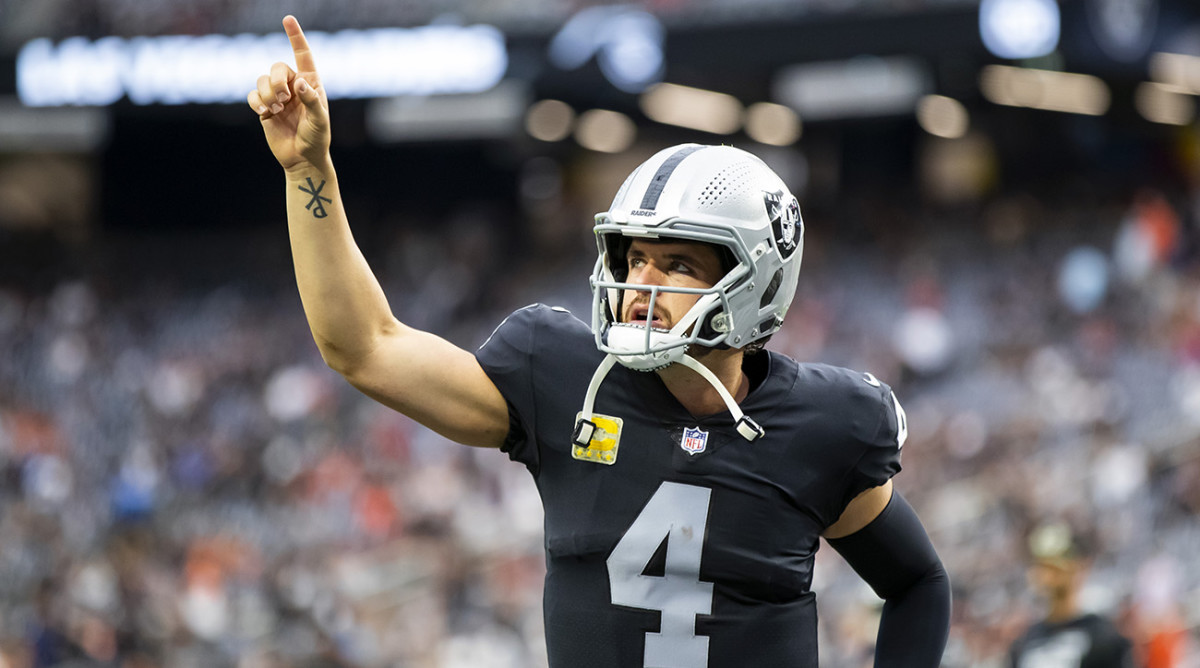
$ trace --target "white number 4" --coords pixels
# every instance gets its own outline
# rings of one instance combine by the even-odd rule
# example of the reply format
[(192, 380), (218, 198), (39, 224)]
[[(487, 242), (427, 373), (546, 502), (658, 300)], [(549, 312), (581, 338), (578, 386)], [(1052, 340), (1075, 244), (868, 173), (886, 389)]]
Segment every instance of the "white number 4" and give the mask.
[[(695, 635), (696, 614), (711, 614), (714, 584), (698, 579), (708, 518), (711, 489), (674, 482), (663, 482), (618, 543), (607, 560), (612, 604), (661, 611), (660, 633), (645, 633), (644, 668), (703, 668), (707, 666), (709, 637)], [(644, 571), (665, 538), (667, 542), (664, 576), (645, 575)]]

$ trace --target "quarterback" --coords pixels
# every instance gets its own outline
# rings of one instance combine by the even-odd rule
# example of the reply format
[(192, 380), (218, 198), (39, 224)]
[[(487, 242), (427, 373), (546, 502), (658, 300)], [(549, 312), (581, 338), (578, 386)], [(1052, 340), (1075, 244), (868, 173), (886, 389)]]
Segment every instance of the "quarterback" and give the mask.
[(362, 392), (462, 444), (499, 448), (532, 472), (545, 508), (546, 575), (544, 613), (549, 660), (555, 668), (818, 666), (816, 605), (811, 588), (815, 553), (823, 536), (884, 600), (875, 666), (936, 667), (946, 643), (950, 608), (949, 579), (917, 516), (892, 486), (907, 433), (904, 410), (888, 386), (869, 374), (794, 360), (761, 348), (783, 322), (797, 286), (805, 228), (798, 203), (785, 184), (759, 158), (733, 147), (685, 145), (664, 149), (636, 168), (594, 224), (598, 255), (591, 281), (593, 304), (587, 323), (560, 309), (536, 305), (512, 313), (474, 354), (398, 321), (351, 235), (331, 159), (328, 107), (313, 55), (296, 19), (284, 18), (296, 67), (277, 62), (247, 97), (285, 174), (288, 224), (298, 286), (313, 335), (326, 362)]

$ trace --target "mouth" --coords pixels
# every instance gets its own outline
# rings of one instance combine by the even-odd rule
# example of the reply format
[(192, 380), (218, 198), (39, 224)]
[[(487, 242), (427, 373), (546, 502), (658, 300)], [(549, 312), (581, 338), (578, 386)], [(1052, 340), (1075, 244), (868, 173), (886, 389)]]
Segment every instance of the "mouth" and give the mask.
[(648, 320), (652, 329), (669, 330), (669, 323), (656, 313), (651, 315), (648, 305), (637, 305), (630, 308), (628, 316), (627, 323), (632, 324), (644, 324)]

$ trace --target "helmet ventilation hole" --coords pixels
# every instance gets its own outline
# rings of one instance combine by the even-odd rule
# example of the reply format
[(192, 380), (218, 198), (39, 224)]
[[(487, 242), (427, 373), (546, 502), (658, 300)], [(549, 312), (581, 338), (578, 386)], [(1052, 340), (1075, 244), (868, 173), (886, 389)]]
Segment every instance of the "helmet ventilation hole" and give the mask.
[(753, 174), (754, 163), (747, 161), (740, 161), (727, 166), (714, 176), (699, 194), (699, 207), (713, 207), (720, 206), (727, 198), (736, 198), (742, 194), (751, 183)]

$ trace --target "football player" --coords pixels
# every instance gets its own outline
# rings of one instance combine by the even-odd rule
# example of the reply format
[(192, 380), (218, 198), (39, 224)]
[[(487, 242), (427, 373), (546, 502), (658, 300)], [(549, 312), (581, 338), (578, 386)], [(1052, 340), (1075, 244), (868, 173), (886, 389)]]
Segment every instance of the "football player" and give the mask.
[(1093, 550), (1086, 537), (1077, 533), (1064, 522), (1051, 522), (1037, 526), (1029, 537), (1028, 544), (1031, 563), (1027, 574), (1029, 582), (1046, 603), (1045, 617), (1028, 628), (1010, 647), (1009, 665), (1013, 668), (1133, 668), (1135, 661), (1131, 642), (1123, 636), (1109, 619), (1083, 610), (1079, 597), (1087, 576)]
[(781, 325), (796, 289), (805, 229), (795, 196), (760, 159), (732, 147), (685, 145), (663, 150), (636, 169), (595, 223), (598, 256), (591, 282), (593, 303), (588, 324), (563, 310), (534, 304), (507, 318), (474, 355), (397, 321), (351, 235), (330, 156), (327, 100), (308, 43), (293, 16), (283, 23), (294, 50), (296, 68), (277, 62), (247, 97), (286, 176), (289, 229), (299, 289), (311, 330), (326, 362), (367, 395), (466, 445), (499, 448), (532, 472), (545, 506), (545, 626), (550, 664), (557, 667), (817, 666), (816, 606), (810, 580), (821, 536), (827, 539), (884, 600), (876, 651), (876, 666), (936, 667), (946, 642), (950, 604), (948, 576), (915, 513), (892, 486), (907, 433), (904, 411), (889, 387), (872, 376), (758, 350)]

